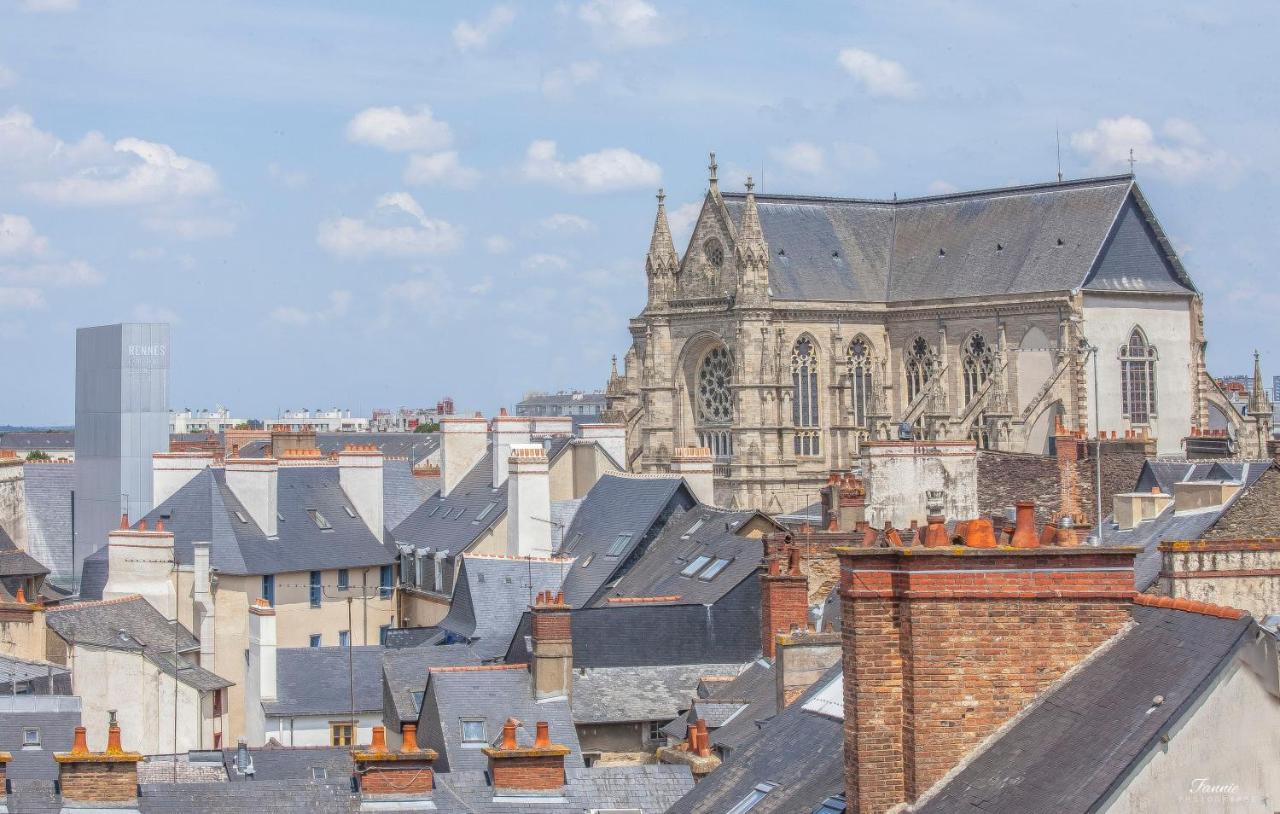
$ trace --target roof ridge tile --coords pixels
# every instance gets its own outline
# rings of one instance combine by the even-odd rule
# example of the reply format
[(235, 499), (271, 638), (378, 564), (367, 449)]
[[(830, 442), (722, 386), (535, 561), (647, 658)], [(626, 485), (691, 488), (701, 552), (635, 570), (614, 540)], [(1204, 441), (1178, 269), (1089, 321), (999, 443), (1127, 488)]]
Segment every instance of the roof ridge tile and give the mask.
[(1241, 619), (1249, 615), (1248, 611), (1242, 609), (1184, 598), (1177, 598), (1166, 596), (1155, 596), (1147, 594), (1136, 594), (1133, 598), (1133, 602), (1139, 605), (1179, 610), (1187, 612), (1228, 619)]

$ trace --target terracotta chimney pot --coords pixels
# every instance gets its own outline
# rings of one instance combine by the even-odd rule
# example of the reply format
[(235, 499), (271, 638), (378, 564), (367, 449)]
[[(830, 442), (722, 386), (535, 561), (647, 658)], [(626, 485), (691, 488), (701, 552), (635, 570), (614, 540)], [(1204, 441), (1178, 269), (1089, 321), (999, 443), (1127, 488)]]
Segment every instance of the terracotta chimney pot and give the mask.
[(551, 741), (549, 735), (549, 724), (545, 721), (538, 721), (536, 724), (536, 733), (534, 746), (537, 748), (545, 748), (551, 746)]
[(385, 753), (387, 750), (385, 735), (385, 726), (373, 726), (372, 732), (371, 743), (368, 751), (376, 753)]
[(950, 545), (945, 526), (945, 518), (941, 515), (930, 515), (927, 519), (927, 523), (923, 539), (923, 545), (926, 547), (945, 547)]
[(1039, 546), (1035, 531), (1035, 503), (1031, 501), (1019, 501), (1016, 505), (1016, 517), (1015, 526), (1010, 543), (1014, 548), (1031, 548)]
[(965, 533), (965, 546), (972, 548), (993, 548), (997, 547), (993, 525), (991, 520), (987, 518), (977, 518), (967, 522)]
[(508, 718), (504, 724), (503, 729), (501, 747), (504, 750), (513, 750), (517, 748), (516, 733), (517, 722), (512, 718)]
[(85, 726), (77, 726), (74, 730), (74, 741), (71, 750), (71, 754), (82, 755), (89, 754), (87, 743), (87, 731)]

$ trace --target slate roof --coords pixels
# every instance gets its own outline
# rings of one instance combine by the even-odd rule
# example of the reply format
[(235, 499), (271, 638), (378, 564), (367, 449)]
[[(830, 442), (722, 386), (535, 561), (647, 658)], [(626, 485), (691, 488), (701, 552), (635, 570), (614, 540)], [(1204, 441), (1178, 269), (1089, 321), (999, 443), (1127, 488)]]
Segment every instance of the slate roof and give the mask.
[[(746, 705), (728, 720), (716, 725), (717, 729), (711, 733), (712, 745), (728, 751), (736, 750), (752, 740), (758, 732), (760, 723), (773, 719), (777, 712), (776, 675), (772, 663), (760, 658), (730, 684), (715, 691), (708, 700), (712, 705), (736, 702)], [(700, 715), (704, 714), (704, 703), (700, 700), (696, 705), (696, 712)]]
[(57, 450), (74, 451), (74, 430), (40, 430), (38, 431), (12, 431), (0, 432), (0, 449), (5, 449), (17, 451), (42, 450)]
[(139, 594), (114, 599), (68, 604), (49, 608), (46, 613), (46, 625), (68, 643), (127, 652), (137, 652), (163, 672), (196, 689), (203, 691), (228, 687), (233, 683), (194, 663), (182, 655), (198, 649), (199, 644), (192, 634), (180, 624), (172, 624), (156, 609)]
[[(74, 738), (74, 729), (81, 724), (81, 698), (68, 695), (43, 696), (35, 695), (18, 695), (14, 696), (0, 696), (0, 750), (12, 754), (12, 760), (8, 765), (8, 777), (30, 780), (55, 780), (58, 776), (58, 768), (52, 756), (55, 751), (69, 751)], [(33, 727), (40, 730), (40, 749), (23, 749), (23, 728)]]
[(427, 681), (428, 669), (432, 667), (447, 666), (476, 665), (480, 663), (471, 647), (464, 644), (387, 648), (382, 655), (383, 704), (384, 719), (389, 726), (394, 727), (396, 722), (416, 722), (420, 713), (419, 705), (414, 699), (414, 694), (423, 694)]
[[(326, 466), (280, 467), (277, 481), (278, 537), (268, 539), (226, 485), (224, 468), (205, 469), (144, 518), (150, 527), (163, 518), (166, 530), (173, 532), (175, 556), (180, 564), (191, 564), (193, 541), (211, 541), (211, 567), (225, 574), (252, 575), (388, 565), (396, 560), (390, 549), (368, 529), (362, 518), (349, 516), (344, 508), (351, 505), (339, 483), (338, 467)], [(88, 557), (82, 577), (81, 596), (100, 597), (106, 581), (108, 552), (105, 546)], [(332, 528), (322, 531), (308, 513), (313, 509), (323, 515)], [(236, 512), (247, 518), (242, 523)]]
[(738, 664), (704, 664), (578, 669), (574, 674), (572, 711), (575, 723), (582, 724), (668, 720), (691, 707), (701, 677), (705, 675), (737, 675), (745, 665)]
[(539, 592), (546, 590), (558, 591), (568, 571), (575, 565), (572, 559), (521, 558), (469, 554), (463, 555), (449, 612), (437, 627), (445, 634), (444, 643), (464, 641), (470, 644), (476, 657), (482, 660), (498, 658), (506, 653), (523, 614), (533, 602)]
[[(681, 478), (643, 476), (606, 473), (593, 486), (578, 509), (571, 526), (565, 532), (561, 553), (577, 558), (577, 563), (565, 579), (564, 588), (566, 602), (575, 608), (591, 604), (599, 591), (640, 556), (665, 523), (665, 517), (676, 510), (692, 508), (697, 502)], [(629, 540), (613, 554), (609, 552), (622, 535), (630, 535)]]
[[(419, 462), (438, 451), (440, 446), (440, 433), (416, 433), (394, 432), (381, 433), (365, 432), (316, 432), (316, 446), (324, 456), (340, 451), (348, 444), (374, 444), (387, 458), (405, 458), (407, 463), (411, 457)], [(270, 440), (259, 439), (241, 446), (238, 452), (241, 457), (261, 458), (265, 456), (271, 444)]]
[(27, 551), (52, 571), (50, 579), (61, 584), (70, 585), (72, 578), (71, 558), (72, 538), (71, 515), (71, 494), (75, 487), (75, 463), (70, 463), (24, 464), (25, 506), (27, 515)]
[(388, 630), (384, 643), (387, 648), (414, 648), (424, 644), (428, 644), (437, 641), (440, 637), (440, 629), (435, 626), (416, 626), (418, 627), (395, 628)]
[(483, 720), (488, 743), (497, 743), (506, 719), (514, 716), (531, 733), (536, 721), (547, 721), (552, 742), (572, 748), (572, 754), (566, 757), (566, 766), (583, 767), (581, 752), (567, 699), (561, 698), (538, 702), (534, 700), (529, 672), (525, 669), (489, 669), (430, 670), (417, 735), (420, 745), (429, 746), (439, 752), (437, 763), (441, 771), (482, 771), (487, 768), (487, 759), (480, 749), (484, 744), (463, 746), (460, 720), (465, 719)]
[(1208, 540), (1221, 540), (1269, 537), (1280, 537), (1280, 470), (1273, 465), (1266, 468), (1265, 472), (1237, 493), (1201, 537)]
[(139, 800), (139, 811), (143, 814), (222, 814), (229, 811), (310, 812), (317, 814), (349, 814), (352, 808), (349, 777), (330, 782), (261, 781), (250, 784), (205, 783), (154, 784), (143, 787), (143, 795)]
[(493, 788), (487, 784), (484, 772), (474, 771), (437, 774), (433, 799), (439, 811), (475, 814), (546, 814), (550, 812), (577, 812), (621, 810), (634, 810), (647, 814), (662, 814), (694, 786), (687, 766), (645, 765), (641, 766), (599, 766), (591, 768), (566, 768), (566, 785), (559, 797), (529, 797), (526, 803), (511, 795), (504, 795), (495, 803)]
[(804, 709), (804, 704), (840, 677), (841, 665), (837, 664), (789, 707), (770, 721), (755, 737), (734, 752), (720, 768), (710, 774), (668, 811), (672, 814), (691, 814), (712, 811), (728, 811), (746, 797), (756, 784), (766, 781), (779, 784), (751, 809), (751, 814), (811, 812), (826, 798), (844, 792), (843, 720)]
[[(887, 302), (1075, 290), (1079, 289), (1192, 294), (1195, 290), (1129, 175), (892, 201), (756, 195), (759, 218), (770, 253), (770, 290), (780, 300)], [(727, 192), (723, 197), (731, 218), (740, 224), (746, 196)]]
[[(455, 555), (467, 551), (470, 546), (492, 528), (505, 514), (507, 506), (507, 482), (496, 488), (492, 486), (492, 454), (487, 452), (445, 498), (438, 491), (423, 502), (392, 529), (391, 536), (396, 543), (434, 551), (445, 551)], [(488, 508), (487, 514), (480, 516)]]
[[(1256, 628), (1251, 618), (1228, 619), (1171, 609), (1135, 605), (1132, 613), (1137, 624), (1060, 686), (1042, 698), (1007, 731), (915, 810), (921, 812), (995, 814), (1038, 810), (1049, 799), (1060, 814), (1094, 811), (1160, 744), (1161, 735), (1169, 732), (1195, 705), (1211, 684), (1211, 678), (1229, 664), (1235, 652)], [(1162, 705), (1152, 706), (1154, 696), (1164, 696)]]
[[(268, 716), (295, 716), (349, 713), (352, 701), (351, 693), (354, 688), (355, 711), (359, 713), (382, 710), (383, 706), (381, 666), (384, 648), (377, 646), (353, 646), (355, 647), (280, 648), (277, 652), (277, 699), (272, 702), (263, 702), (262, 706)], [(347, 668), (350, 648), (351, 671)]]
[[(763, 554), (762, 540), (739, 535), (736, 531), (758, 514), (753, 511), (730, 511), (699, 505), (686, 511), (676, 513), (641, 557), (622, 577), (614, 588), (607, 591), (595, 604), (604, 605), (610, 597), (645, 597), (680, 596), (679, 602), (705, 604), (715, 602), (742, 580), (754, 574), (759, 567)], [(730, 560), (728, 564), (711, 580), (701, 579), (698, 574), (683, 577), (680, 572), (699, 556)]]
[(265, 746), (248, 749), (254, 771), (252, 777), (240, 774), (235, 766), (236, 748), (222, 749), (222, 762), (227, 776), (232, 783), (245, 783), (255, 785), (262, 782), (312, 780), (312, 768), (325, 768), (330, 778), (347, 782), (355, 769), (349, 747), (295, 747)]

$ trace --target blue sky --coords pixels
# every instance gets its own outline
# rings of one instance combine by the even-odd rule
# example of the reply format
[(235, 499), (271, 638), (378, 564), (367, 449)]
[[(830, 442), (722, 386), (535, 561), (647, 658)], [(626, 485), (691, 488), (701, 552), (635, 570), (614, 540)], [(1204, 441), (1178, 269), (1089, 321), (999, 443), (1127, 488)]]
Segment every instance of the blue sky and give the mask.
[(768, 191), (882, 197), (1052, 180), (1057, 128), (1067, 178), (1124, 171), (1132, 147), (1140, 182), (1205, 296), (1212, 372), (1243, 371), (1255, 345), (1267, 354), (1280, 334), (1273, 241), (1279, 232), (1280, 107), (1272, 52), (1279, 27), (1270, 8), (1257, 3), (811, 3), (582, 0), (563, 2), (195, 3), (92, 0), (0, 0), (0, 336), (7, 387), (0, 388), (0, 423), (61, 423), (73, 417), (74, 327), (133, 319), (173, 321), (172, 406), (228, 405), (239, 416), (268, 416), (285, 407), (429, 405), (449, 393), (464, 407), (491, 411), (531, 388), (600, 387), (629, 342), (625, 321), (644, 304), (643, 268), (657, 185), (665, 186), (679, 239), (705, 189), (707, 150), (717, 150), (725, 189), (762, 170)]

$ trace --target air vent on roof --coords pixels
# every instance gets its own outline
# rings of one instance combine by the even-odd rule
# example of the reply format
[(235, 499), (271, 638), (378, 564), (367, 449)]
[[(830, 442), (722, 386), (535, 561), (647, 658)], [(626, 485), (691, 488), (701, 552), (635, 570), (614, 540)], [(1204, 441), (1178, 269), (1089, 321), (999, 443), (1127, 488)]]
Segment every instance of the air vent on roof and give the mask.
[(996, 250), (997, 252), (1001, 252), (1004, 248), (1002, 243), (997, 243)]
[(945, 257), (946, 255), (945, 249), (941, 248), (938, 251), (938, 256), (941, 257)]
[(1058, 238), (1056, 242), (1056, 246), (1060, 247), (1064, 245), (1064, 241), (1062, 238)]
[(787, 256), (786, 255), (785, 249), (780, 248), (778, 251), (778, 256), (783, 257)]
[(838, 251), (833, 250), (831, 255), (833, 259), (839, 259), (840, 256)]

